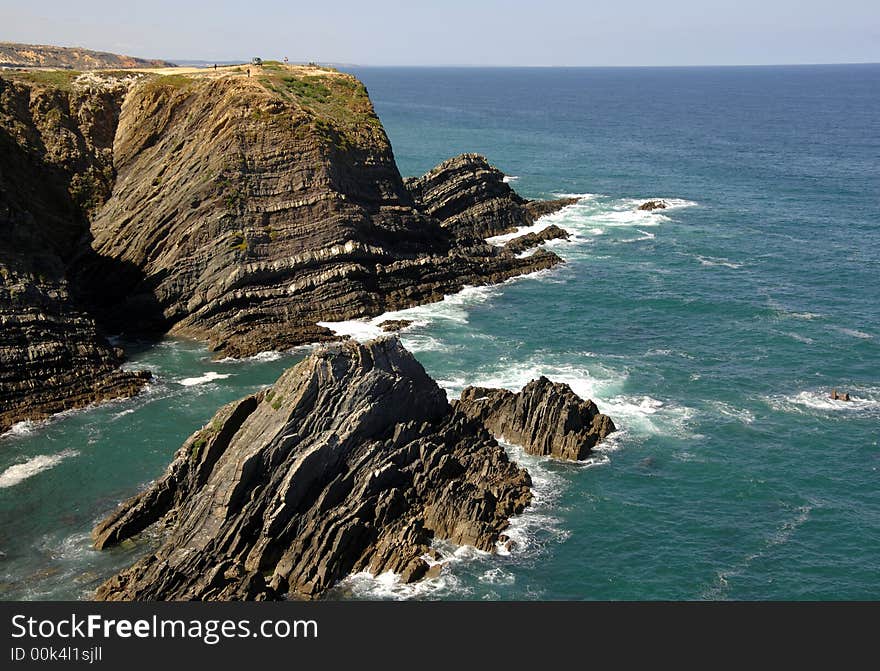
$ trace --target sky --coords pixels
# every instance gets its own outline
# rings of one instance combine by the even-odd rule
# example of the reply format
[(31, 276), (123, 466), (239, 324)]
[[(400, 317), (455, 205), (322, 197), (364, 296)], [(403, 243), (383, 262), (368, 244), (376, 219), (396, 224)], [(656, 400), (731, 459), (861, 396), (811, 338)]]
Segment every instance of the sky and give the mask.
[(578, 66), (683, 65), (730, 65), (880, 62), (880, 0), (662, 0), (616, 0), (601, 2), (566, 0), (444, 0), (437, 2), (378, 0), (346, 0), (198, 2), (159, 0), (128, 2), (101, 0), (0, 0), (0, 40), (81, 47), (152, 58), (218, 61), (263, 58), (369, 65)]

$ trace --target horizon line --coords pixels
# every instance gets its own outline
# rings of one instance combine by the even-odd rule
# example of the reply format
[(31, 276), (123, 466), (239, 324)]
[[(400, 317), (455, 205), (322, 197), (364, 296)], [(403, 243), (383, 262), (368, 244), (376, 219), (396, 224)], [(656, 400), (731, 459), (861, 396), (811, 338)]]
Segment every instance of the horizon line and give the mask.
[[(389, 68), (447, 68), (476, 69), (480, 68), (491, 69), (576, 69), (671, 68), (695, 68), (800, 67), (835, 66), (859, 66), (880, 65), (880, 61), (799, 62), (777, 63), (719, 63), (697, 64), (646, 64), (576, 65), (556, 64), (552, 65), (490, 64), (465, 64), (457, 63), (418, 64), (378, 63), (359, 63), (325, 60), (290, 59), (290, 65), (311, 62), (321, 65), (334, 67)], [(252, 59), (228, 59), (216, 60), (188, 58), (160, 58), (176, 64), (187, 62), (192, 63), (204, 63), (247, 64)]]

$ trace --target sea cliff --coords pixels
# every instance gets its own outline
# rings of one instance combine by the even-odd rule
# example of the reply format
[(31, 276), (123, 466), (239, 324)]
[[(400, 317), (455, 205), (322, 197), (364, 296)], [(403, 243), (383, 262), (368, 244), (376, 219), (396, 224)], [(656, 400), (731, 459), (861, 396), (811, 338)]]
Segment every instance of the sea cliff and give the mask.
[(0, 84), (0, 221), (8, 242), (0, 248), (0, 400), (0, 432), (14, 423), (117, 396), (136, 393), (149, 375), (118, 370), (125, 354), (108, 343), (107, 334), (156, 335), (171, 333), (204, 341), (220, 356), (238, 357), (336, 337), (316, 323), (373, 315), (436, 300), (465, 286), (490, 283), (553, 266), (562, 260), (544, 249), (523, 257), (523, 245), (503, 249), (485, 243), (484, 236), (533, 223), (537, 215), (563, 207), (567, 201), (532, 203), (516, 195), (482, 156), (466, 155), (445, 163), (422, 178), (404, 181), (396, 166), (391, 146), (363, 85), (353, 77), (328, 69), (267, 63), (264, 67), (116, 72), (35, 71), (5, 73)]

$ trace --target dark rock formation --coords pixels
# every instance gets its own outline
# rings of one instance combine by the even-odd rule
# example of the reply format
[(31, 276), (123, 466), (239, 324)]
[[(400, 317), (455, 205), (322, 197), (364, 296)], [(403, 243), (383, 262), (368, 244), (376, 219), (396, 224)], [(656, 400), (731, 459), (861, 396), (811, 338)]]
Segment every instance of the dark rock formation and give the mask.
[(141, 389), (149, 374), (120, 372), (122, 353), (110, 346), (85, 308), (74, 296), (69, 280), (68, 267), (89, 227), (88, 214), (108, 197), (113, 183), (112, 146), (118, 111), (127, 86), (110, 77), (100, 86), (84, 86), (73, 91), (0, 80), (0, 227), (4, 240), (0, 247), (0, 433), (17, 421), (42, 419), (55, 412), (80, 407), (105, 399), (130, 395)]
[(652, 211), (658, 209), (664, 209), (668, 207), (667, 203), (662, 200), (649, 200), (644, 203), (638, 207), (638, 210), (647, 211)]
[(174, 64), (166, 61), (145, 59), (85, 49), (78, 47), (63, 47), (48, 45), (39, 45), (5, 42), (0, 42), (0, 66), (14, 67), (66, 68), (76, 70), (113, 69), (163, 67), (174, 67)]
[(384, 332), (393, 332), (398, 331), (407, 327), (413, 323), (412, 320), (400, 319), (398, 320), (385, 320), (378, 325)]
[(98, 548), (115, 544), (160, 520), (167, 531), (160, 549), (109, 580), (97, 590), (98, 600), (157, 599), (235, 599), (314, 598), (352, 571), (397, 572), (408, 582), (426, 576), (432, 537), (493, 551), (510, 517), (522, 511), (531, 501), (529, 474), (514, 464), (482, 426), (449, 406), (444, 393), (396, 339), (388, 337), (363, 345), (352, 342), (325, 346), (283, 374), (272, 388), (224, 407), (207, 426), (187, 440), (162, 478), (123, 505), (92, 532)]
[(550, 240), (557, 239), (569, 239), (569, 233), (565, 230), (555, 225), (551, 225), (536, 233), (528, 233), (512, 239), (504, 245), (505, 251), (514, 254), (518, 254), (528, 250)]
[(504, 173), (489, 164), (485, 157), (477, 154), (463, 154), (443, 162), (422, 177), (405, 179), (406, 186), (421, 211), (441, 221), (443, 226), (459, 237), (485, 238), (511, 232), (520, 227), (532, 225), (539, 217), (556, 211), (567, 205), (575, 203), (578, 199), (564, 199), (549, 201), (528, 201), (517, 194), (503, 181)]
[(573, 392), (567, 384), (555, 383), (542, 376), (530, 382), (518, 393), (503, 390), (472, 387), (465, 388), (455, 408), (466, 415), (483, 423), (493, 435), (523, 447), (529, 454), (548, 455), (562, 459), (581, 460), (587, 457), (595, 446), (616, 429), (611, 419), (600, 412), (591, 400), (584, 401)]
[(5, 328), (0, 336), (0, 425), (138, 389), (143, 378), (114, 372), (120, 360), (100, 332), (144, 334), (169, 332), (206, 341), (219, 355), (244, 356), (337, 337), (316, 323), (363, 317), (437, 300), (466, 286), (493, 283), (555, 265), (562, 260), (546, 250), (522, 259), (475, 236), (477, 231), (494, 232), (532, 222), (535, 212), (561, 207), (523, 201), (489, 168), (460, 182), (460, 171), (441, 171), (427, 182), (430, 203), (441, 193), (458, 194), (442, 207), (442, 223), (425, 201), (417, 205), (398, 172), (389, 143), (362, 84), (350, 76), (330, 70), (266, 64), (255, 77), (233, 72), (170, 76), (57, 71), (5, 72), (0, 84), (0, 219), (12, 242), (0, 248), (0, 317)]
[[(168, 84), (159, 79), (133, 88), (123, 107), (113, 152), (118, 175), (112, 196), (92, 221), (93, 250), (112, 267), (93, 263), (82, 276), (118, 327), (166, 331), (208, 341), (216, 352), (237, 357), (334, 337), (315, 323), (363, 317), (437, 300), (468, 285), (492, 283), (559, 263), (552, 253), (520, 260), (474, 238), (461, 238), (415, 208), (394, 163), (391, 147), (362, 85), (347, 74), (310, 69), (307, 77), (290, 68), (251, 78), (231, 76)], [(320, 87), (323, 98), (312, 96), (305, 85)], [(107, 295), (108, 274), (116, 293)]]

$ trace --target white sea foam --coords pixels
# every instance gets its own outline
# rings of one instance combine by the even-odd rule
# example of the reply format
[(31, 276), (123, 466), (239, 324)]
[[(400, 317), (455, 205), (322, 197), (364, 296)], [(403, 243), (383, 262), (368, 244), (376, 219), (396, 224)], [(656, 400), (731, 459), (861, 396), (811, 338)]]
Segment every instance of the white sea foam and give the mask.
[(582, 197), (578, 202), (541, 219), (542, 225), (555, 224), (569, 232), (573, 237), (568, 241), (578, 243), (578, 236), (584, 236), (581, 240), (605, 234), (620, 228), (635, 228), (641, 235), (637, 237), (625, 238), (617, 242), (630, 243), (645, 241), (655, 238), (655, 234), (644, 229), (654, 227), (671, 220), (668, 212), (698, 204), (682, 199), (664, 198), (669, 206), (665, 209), (649, 211), (637, 209), (646, 199), (613, 199), (603, 196), (590, 195), (584, 198), (582, 194), (564, 194)]
[(785, 396), (776, 396), (765, 398), (766, 403), (776, 411), (804, 414), (866, 413), (872, 416), (880, 412), (880, 389), (872, 387), (841, 387), (838, 392), (850, 394), (851, 401), (845, 401), (830, 399), (830, 390), (807, 390)]
[(8, 488), (23, 482), (23, 481), (55, 466), (62, 461), (70, 457), (77, 456), (79, 452), (69, 449), (53, 455), (38, 455), (33, 457), (22, 463), (11, 466), (0, 474), (0, 488)]
[(546, 228), (549, 224), (545, 220), (546, 217), (538, 220), (538, 222), (530, 226), (521, 227), (510, 233), (490, 237), (486, 239), (487, 243), (497, 246), (502, 246), (511, 240), (520, 236), (530, 233), (538, 233)]
[(511, 175), (506, 175), (502, 178), (504, 183), (509, 183), (514, 182), (520, 179), (519, 176)]
[(874, 337), (872, 334), (862, 331), (854, 329), (832, 326), (833, 330), (845, 335), (855, 338), (860, 339), (873, 339)]
[(626, 243), (632, 243), (650, 240), (655, 239), (656, 235), (652, 233), (638, 229), (636, 230), (643, 235), (634, 238), (624, 239), (619, 242)]
[(819, 319), (824, 317), (824, 315), (820, 313), (808, 312), (787, 312), (783, 310), (785, 316), (796, 319), (807, 320), (812, 320)]
[(731, 269), (739, 269), (743, 267), (743, 263), (734, 262), (724, 258), (719, 258), (703, 256), (699, 255), (695, 257), (703, 266), (712, 267), (716, 266), (725, 267)]
[(799, 334), (795, 332), (778, 332), (782, 335), (792, 338), (792, 339), (805, 344), (812, 344), (815, 342), (812, 338)]
[(274, 350), (267, 350), (250, 356), (241, 358), (227, 357), (219, 360), (218, 363), (230, 363), (253, 362), (269, 362), (281, 359), (287, 353)]
[(497, 368), (475, 371), (466, 378), (461, 376), (437, 381), (451, 398), (458, 398), (463, 388), (470, 385), (518, 391), (530, 381), (543, 375), (556, 382), (568, 384), (577, 395), (584, 399), (593, 399), (600, 411), (611, 416), (621, 431), (617, 434), (611, 434), (614, 440), (608, 444), (613, 446), (632, 437), (663, 434), (687, 438), (695, 437), (689, 427), (695, 411), (691, 408), (645, 395), (634, 395), (623, 393), (627, 376), (625, 371), (614, 370), (595, 361), (587, 365), (549, 362), (536, 357), (519, 362), (501, 362)]
[(672, 349), (655, 348), (647, 351), (645, 354), (646, 357), (659, 356), (667, 356), (671, 357), (674, 356), (689, 360), (694, 360), (694, 356), (684, 351)]
[(554, 197), (562, 199), (564, 198), (569, 199), (574, 198), (583, 201), (594, 199), (600, 196), (600, 194), (588, 193), (565, 193), (557, 192), (552, 194)]
[(38, 421), (26, 420), (15, 424), (6, 432), (0, 435), (0, 440), (28, 436), (49, 425), (73, 416), (90, 412), (100, 407), (111, 406), (117, 406), (127, 403), (133, 398), (140, 398), (153, 392), (155, 386), (155, 377), (152, 382), (145, 385), (139, 393), (132, 397), (123, 397), (95, 402), (79, 408), (73, 408), (55, 413), (48, 417)]
[(414, 321), (412, 327), (424, 327), (432, 322), (439, 321), (467, 324), (469, 308), (484, 302), (497, 293), (499, 285), (478, 287), (466, 286), (458, 293), (446, 296), (441, 301), (396, 311), (387, 312), (375, 318), (334, 322), (319, 322), (318, 325), (329, 329), (338, 335), (348, 336), (360, 341), (370, 340), (384, 334), (379, 325), (386, 320), (403, 319)]
[(719, 401), (710, 401), (708, 404), (719, 414), (739, 421), (745, 424), (752, 424), (755, 420), (755, 416), (750, 410), (742, 408), (738, 408), (730, 404)]
[(225, 374), (212, 371), (207, 371), (204, 375), (197, 377), (192, 377), (181, 379), (178, 383), (183, 386), (194, 386), (210, 382), (217, 380), (229, 378), (232, 374)]
[[(487, 243), (497, 246), (502, 246), (513, 239), (531, 233), (538, 233), (551, 225), (555, 224), (565, 230), (571, 235), (577, 235), (577, 230), (565, 226), (565, 222), (568, 216), (575, 212), (577, 207), (590, 198), (589, 194), (585, 195), (571, 195), (566, 197), (575, 197), (580, 198), (579, 202), (564, 207), (556, 211), (538, 218), (533, 225), (520, 227), (510, 233), (490, 237), (486, 239)], [(554, 240), (557, 243), (566, 241)]]
[(0, 437), (27, 436), (33, 433), (38, 423), (30, 420), (26, 420), (13, 424), (11, 428)]

